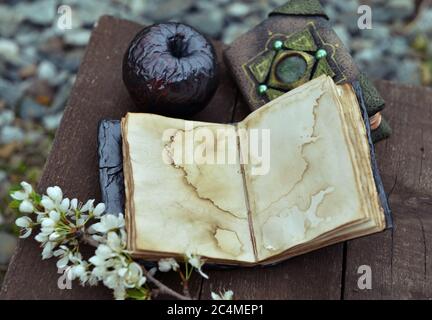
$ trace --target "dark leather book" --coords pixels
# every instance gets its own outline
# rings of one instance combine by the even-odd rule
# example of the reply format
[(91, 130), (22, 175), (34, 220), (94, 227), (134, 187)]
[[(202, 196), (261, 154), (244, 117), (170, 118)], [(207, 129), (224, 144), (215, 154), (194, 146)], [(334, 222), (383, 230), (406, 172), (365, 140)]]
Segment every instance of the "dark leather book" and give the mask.
[(358, 80), (362, 89), (372, 131), (372, 138), (374, 142), (387, 138), (390, 134), (391, 130), (387, 122), (380, 113), (386, 104), (370, 80), (357, 67), (350, 54), (332, 28), (329, 19), (318, 0), (291, 0), (271, 12), (268, 18), (251, 30), (238, 38), (224, 52), (225, 59), (245, 99), (252, 111), (257, 109), (272, 100), (312, 79), (316, 78), (323, 74), (332, 77), (336, 84), (351, 83)]

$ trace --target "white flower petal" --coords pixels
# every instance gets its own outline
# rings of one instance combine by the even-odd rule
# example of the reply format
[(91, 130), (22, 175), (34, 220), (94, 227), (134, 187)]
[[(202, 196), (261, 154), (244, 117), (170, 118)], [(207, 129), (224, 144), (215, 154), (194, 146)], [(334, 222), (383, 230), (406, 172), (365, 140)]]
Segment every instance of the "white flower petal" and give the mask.
[(27, 199), (28, 199), (28, 194), (24, 193), (26, 192), (20, 191), (16, 191), (12, 193), (11, 196), (13, 199), (21, 201)]
[(44, 260), (52, 257), (53, 256), (53, 252), (54, 244), (51, 242), (47, 242), (44, 247), (42, 253), (42, 259)]
[(59, 208), (61, 211), (62, 212), (67, 212), (69, 208), (70, 204), (70, 200), (67, 198), (66, 198), (62, 200), (60, 204)]
[(42, 234), (48, 237), (50, 234), (54, 232), (54, 227), (50, 226), (44, 227), (46, 226), (42, 226), (41, 231)]
[(218, 294), (214, 292), (211, 292), (211, 296), (212, 300), (223, 300), (221, 296)]
[(68, 257), (66, 254), (65, 256), (58, 260), (56, 264), (57, 268), (62, 269), (66, 267), (69, 261)]
[(47, 211), (51, 210), (55, 208), (55, 204), (54, 204), (53, 200), (46, 196), (43, 196), (42, 201), (41, 199), (41, 204)]
[(35, 240), (41, 243), (43, 243), (47, 241), (48, 241), (48, 236), (44, 234), (41, 232), (35, 236)]
[(95, 231), (101, 233), (106, 233), (108, 230), (105, 225), (100, 222), (92, 225), (91, 226), (92, 231)]
[(42, 228), (50, 228), (54, 227), (56, 223), (53, 219), (49, 218), (45, 218), (43, 219), (41, 224)]
[(175, 259), (171, 258), (167, 258), (165, 259), (160, 259), (158, 263), (159, 271), (163, 272), (167, 272), (171, 270), (171, 269), (175, 271), (179, 268), (179, 266)]
[(31, 227), (32, 221), (29, 217), (25, 216), (24, 216), (17, 219), (16, 218), (15, 224), (20, 227), (25, 228)]
[(22, 230), (26, 230), (25, 231), (21, 236), (20, 234), (19, 238), (25, 238), (29, 237), (32, 232), (32, 229), (30, 228), (26, 228)]
[(105, 263), (105, 259), (104, 259), (99, 256), (94, 256), (89, 259), (89, 262), (96, 266), (101, 266)]
[(124, 277), (128, 271), (128, 269), (126, 268), (120, 268), (117, 272), (120, 277)]
[(209, 279), (209, 276), (202, 271), (201, 269), (197, 269), (198, 272), (203, 278), (208, 279)]
[(58, 204), (62, 201), (63, 195), (61, 188), (57, 186), (53, 186), (55, 187), (48, 187), (47, 190), (47, 194), (54, 202), (54, 203)]
[(56, 232), (52, 232), (54, 233), (51, 233), (49, 237), (49, 241), (58, 241), (61, 237), (62, 236), (58, 233)]
[(34, 210), (33, 204), (28, 200), (23, 200), (19, 206), (19, 211), (23, 213), (32, 213)]
[(70, 209), (72, 210), (76, 210), (78, 207), (78, 200), (75, 198), (71, 200), (70, 205)]
[(93, 211), (93, 215), (96, 217), (100, 217), (105, 211), (106, 207), (104, 203), (99, 203), (95, 208)]
[(92, 211), (93, 209), (93, 205), (95, 200), (93, 199), (88, 200), (83, 206), (82, 206), (80, 211), (83, 212)]
[(33, 190), (32, 186), (28, 183), (24, 181), (20, 183), (22, 188), (24, 189), (25, 193), (30, 194), (34, 191)]
[(60, 220), (61, 216), (60, 212), (53, 210), (51, 211), (50, 211), (49, 215), (50, 219), (54, 221), (56, 223)]
[(233, 300), (233, 296), (234, 294), (232, 290), (227, 290), (229, 291), (226, 291), (223, 295), (224, 300)]

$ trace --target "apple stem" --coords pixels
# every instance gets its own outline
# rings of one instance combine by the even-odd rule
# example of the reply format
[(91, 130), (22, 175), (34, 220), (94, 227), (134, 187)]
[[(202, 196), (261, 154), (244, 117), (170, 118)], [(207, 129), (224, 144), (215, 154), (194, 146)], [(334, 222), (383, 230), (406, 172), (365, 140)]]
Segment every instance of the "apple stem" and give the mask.
[(185, 48), (184, 47), (184, 40), (185, 36), (182, 34), (178, 34), (178, 33), (169, 39), (169, 49), (174, 57), (179, 58), (183, 57)]

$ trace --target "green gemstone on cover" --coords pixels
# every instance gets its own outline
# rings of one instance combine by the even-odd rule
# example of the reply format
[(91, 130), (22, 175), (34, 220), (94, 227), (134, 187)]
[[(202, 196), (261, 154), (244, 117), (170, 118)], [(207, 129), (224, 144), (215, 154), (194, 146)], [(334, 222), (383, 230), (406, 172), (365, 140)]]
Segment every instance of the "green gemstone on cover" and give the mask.
[(305, 73), (307, 68), (307, 64), (305, 60), (301, 56), (297, 55), (292, 55), (294, 56), (289, 56), (279, 62), (276, 68), (276, 75), (279, 80), (283, 82), (288, 84), (297, 81), (302, 78)]
[(263, 84), (261, 84), (259, 85), (257, 90), (259, 95), (263, 95), (267, 92), (268, 88), (267, 85)]
[(277, 40), (273, 43), (273, 47), (275, 50), (279, 50), (283, 49), (284, 46), (283, 41), (279, 40)]
[(321, 48), (322, 49), (317, 50), (315, 54), (315, 56), (317, 59), (321, 59), (326, 57), (327, 56), (327, 52), (326, 50)]

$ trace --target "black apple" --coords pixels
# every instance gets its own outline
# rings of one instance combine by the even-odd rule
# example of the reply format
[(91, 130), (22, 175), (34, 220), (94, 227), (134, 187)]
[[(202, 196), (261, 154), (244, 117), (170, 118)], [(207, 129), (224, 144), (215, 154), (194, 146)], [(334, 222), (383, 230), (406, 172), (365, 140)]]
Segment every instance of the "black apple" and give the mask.
[(213, 95), (218, 86), (218, 76), (215, 50), (211, 43), (201, 34), (190, 26), (178, 23), (170, 22), (148, 26), (141, 30), (131, 42), (124, 56), (123, 63), (123, 80), (131, 96), (137, 105), (142, 111), (177, 117), (187, 116), (195, 113), (204, 108)]

